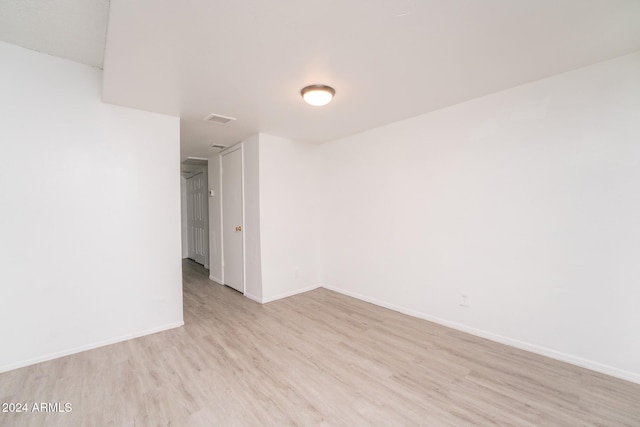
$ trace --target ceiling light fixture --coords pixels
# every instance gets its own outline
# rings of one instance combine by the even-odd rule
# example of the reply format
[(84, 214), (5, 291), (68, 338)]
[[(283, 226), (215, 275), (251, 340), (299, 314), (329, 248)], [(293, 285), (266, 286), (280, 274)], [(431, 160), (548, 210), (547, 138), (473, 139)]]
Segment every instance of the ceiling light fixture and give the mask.
[(311, 85), (305, 87), (301, 90), (301, 94), (304, 100), (309, 104), (313, 106), (322, 106), (328, 104), (333, 98), (335, 94), (335, 90), (331, 87), (324, 85)]

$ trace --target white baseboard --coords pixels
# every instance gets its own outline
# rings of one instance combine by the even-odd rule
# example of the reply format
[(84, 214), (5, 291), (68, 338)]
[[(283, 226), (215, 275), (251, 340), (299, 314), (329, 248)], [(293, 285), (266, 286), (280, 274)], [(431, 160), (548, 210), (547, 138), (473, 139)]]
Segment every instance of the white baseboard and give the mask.
[(43, 362), (93, 349), (144, 336), (183, 326), (184, 325), (184, 321), (174, 323), (136, 333), (124, 335), (119, 337), (105, 340), (99, 342), (77, 347), (70, 349), (45, 355), (11, 364), (2, 366), (0, 366), (0, 373), (9, 371)]
[[(261, 304), (265, 304), (271, 302), (288, 297), (302, 293), (307, 292), (311, 290), (316, 289), (323, 286), (319, 284), (306, 287), (268, 297), (264, 298), (244, 292), (244, 296), (252, 300)], [(209, 276), (209, 279), (219, 284), (223, 283), (220, 279), (213, 276)]]
[(244, 294), (249, 298), (259, 303), (264, 304), (271, 302), (288, 297), (303, 293), (322, 287), (321, 283), (314, 285), (279, 294), (273, 296), (260, 298), (253, 296), (249, 294)]
[(214, 276), (210, 274), (209, 279), (217, 283), (218, 284), (222, 284), (222, 279)]
[(363, 301), (415, 317), (419, 318), (476, 336), (524, 350), (574, 365), (625, 380), (640, 384), (640, 374), (624, 370), (579, 357), (568, 354), (544, 347), (503, 336), (455, 322), (433, 316), (407, 308), (388, 303), (356, 293), (328, 285), (323, 284), (322, 287)]
[(243, 294), (248, 298), (252, 300), (261, 304), (263, 304), (262, 298), (258, 297), (248, 293)]

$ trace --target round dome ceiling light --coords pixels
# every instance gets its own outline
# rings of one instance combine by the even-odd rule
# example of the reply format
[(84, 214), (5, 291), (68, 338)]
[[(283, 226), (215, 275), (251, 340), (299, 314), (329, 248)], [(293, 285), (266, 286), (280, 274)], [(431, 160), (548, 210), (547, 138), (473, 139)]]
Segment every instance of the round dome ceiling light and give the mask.
[(329, 103), (333, 98), (335, 94), (335, 90), (331, 87), (324, 85), (311, 85), (305, 87), (301, 90), (301, 94), (304, 100), (309, 104), (313, 106), (323, 106)]

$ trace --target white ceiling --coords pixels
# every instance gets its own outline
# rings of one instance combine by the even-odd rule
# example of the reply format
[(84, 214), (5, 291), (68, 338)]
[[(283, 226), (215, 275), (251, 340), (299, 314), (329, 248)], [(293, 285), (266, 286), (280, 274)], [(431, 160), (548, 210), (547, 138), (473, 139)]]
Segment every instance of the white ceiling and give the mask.
[(0, 0), (0, 40), (6, 42), (96, 67), (102, 68), (109, 9), (109, 0)]
[[(311, 142), (323, 142), (458, 103), (470, 99), (635, 51), (640, 49), (640, 0), (269, 0), (187, 0), (112, 0), (104, 64), (104, 101), (181, 117), (182, 160), (187, 156), (206, 157), (213, 151), (208, 144), (230, 145), (258, 131)], [(99, 37), (107, 17), (108, 0), (0, 0), (0, 36), (6, 41), (99, 67), (102, 53)], [(305, 105), (298, 92), (304, 85), (321, 83), (336, 88), (336, 100), (324, 108)], [(225, 126), (200, 120), (211, 112), (238, 118)]]

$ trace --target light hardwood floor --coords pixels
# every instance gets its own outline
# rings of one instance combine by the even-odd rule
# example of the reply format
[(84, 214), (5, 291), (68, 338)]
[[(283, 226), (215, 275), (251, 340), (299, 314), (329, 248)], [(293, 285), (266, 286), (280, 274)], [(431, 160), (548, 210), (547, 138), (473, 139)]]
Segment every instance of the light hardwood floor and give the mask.
[(486, 425), (542, 426), (563, 425), (640, 426), (640, 386), (495, 343), (320, 289), (262, 306), (225, 287), (210, 283), (203, 268), (192, 262), (183, 263), (184, 279), (185, 327), (156, 334), (0, 374), (0, 402), (71, 402), (72, 413), (0, 413), (1, 426), (250, 426), (323, 425), (327, 426)]

